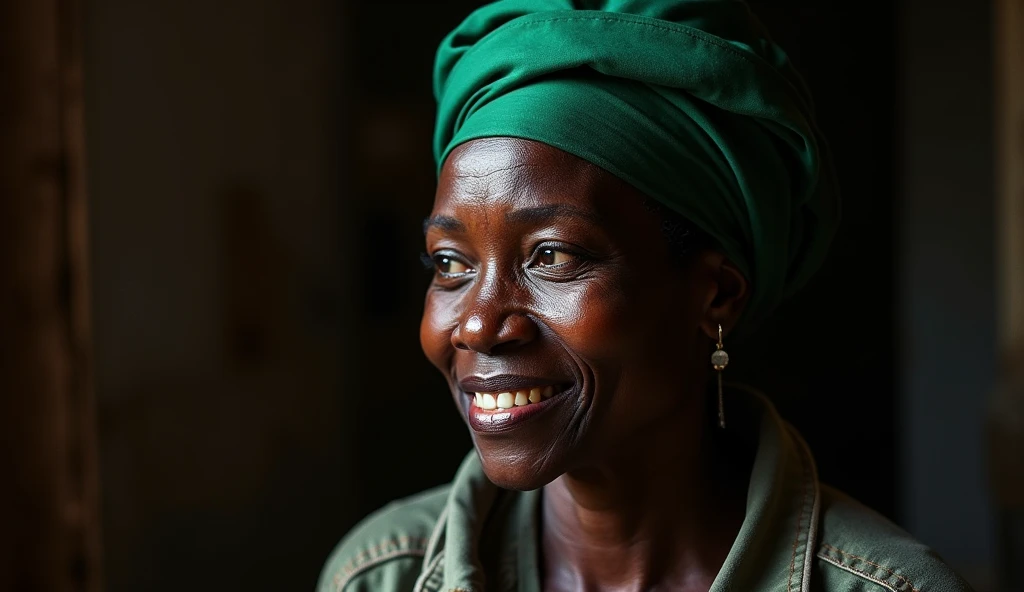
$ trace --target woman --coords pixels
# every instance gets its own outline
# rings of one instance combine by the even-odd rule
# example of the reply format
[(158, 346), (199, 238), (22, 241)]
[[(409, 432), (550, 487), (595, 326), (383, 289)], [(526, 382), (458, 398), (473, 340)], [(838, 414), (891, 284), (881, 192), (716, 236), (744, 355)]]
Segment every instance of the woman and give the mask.
[(741, 2), (722, 0), (506, 0), (480, 8), (445, 39), (436, 58), (435, 90), (439, 103), (435, 143), (439, 180), (432, 212), (425, 225), (427, 250), (436, 274), (428, 290), (420, 335), (424, 352), (445, 377), (476, 444), (450, 485), (390, 505), (364, 521), (336, 548), (321, 577), (320, 590), (544, 590), (957, 591), (968, 587), (924, 547), (876, 514), (817, 482), (814, 464), (802, 440), (758, 393), (720, 387), (730, 338), (750, 330), (819, 268), (838, 220), (838, 201), (829, 155), (813, 121), (811, 101), (801, 79)]

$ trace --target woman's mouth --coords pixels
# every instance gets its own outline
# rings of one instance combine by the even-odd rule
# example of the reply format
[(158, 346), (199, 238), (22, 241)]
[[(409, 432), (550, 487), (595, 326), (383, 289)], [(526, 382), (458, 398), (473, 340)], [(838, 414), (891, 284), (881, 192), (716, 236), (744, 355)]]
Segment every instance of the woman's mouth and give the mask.
[[(536, 383), (532, 384), (521, 378), (502, 377), (498, 380), (477, 381), (469, 380), (461, 383), (463, 394), (466, 398), (466, 411), (470, 426), (474, 431), (482, 433), (492, 433), (509, 431), (531, 418), (569, 398), (565, 396), (573, 390), (573, 385), (567, 384)], [(488, 389), (488, 386), (500, 387)]]
[(481, 410), (487, 411), (512, 409), (514, 407), (523, 407), (541, 402), (545, 399), (551, 398), (554, 393), (554, 387), (550, 385), (542, 387), (535, 387), (513, 391), (508, 391), (497, 393), (491, 393), (475, 392), (472, 405)]

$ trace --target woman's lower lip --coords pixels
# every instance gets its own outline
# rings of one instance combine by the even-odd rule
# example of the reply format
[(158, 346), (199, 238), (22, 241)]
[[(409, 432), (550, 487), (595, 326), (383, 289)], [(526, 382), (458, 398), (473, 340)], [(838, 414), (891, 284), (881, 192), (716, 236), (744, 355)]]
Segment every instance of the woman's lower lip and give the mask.
[(568, 391), (564, 391), (555, 394), (550, 398), (537, 403), (505, 409), (484, 410), (473, 403), (473, 394), (466, 395), (469, 424), (474, 431), (482, 433), (492, 433), (503, 432), (513, 429), (525, 421), (558, 404), (567, 397)]

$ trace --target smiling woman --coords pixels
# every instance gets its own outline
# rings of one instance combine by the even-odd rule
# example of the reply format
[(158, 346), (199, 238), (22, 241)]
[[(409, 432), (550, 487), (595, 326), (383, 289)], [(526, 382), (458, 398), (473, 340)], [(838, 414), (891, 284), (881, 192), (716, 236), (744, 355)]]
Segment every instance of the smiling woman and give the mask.
[(547, 485), (572, 467), (612, 461), (610, 453), (633, 465), (644, 455), (653, 431), (663, 431), (677, 452), (698, 447), (701, 429), (684, 429), (702, 416), (703, 386), (707, 379), (705, 332), (716, 332), (717, 323), (738, 314), (748, 293), (743, 275), (717, 251), (705, 250), (678, 266), (660, 229), (661, 220), (645, 206), (643, 194), (592, 163), (540, 142), (510, 138), (471, 139), (452, 151), (441, 173), (432, 220), (451, 220), (450, 224), (427, 224), (426, 245), (437, 263), (437, 275), (427, 295), (420, 340), (429, 360), (448, 377), (457, 406), (467, 419), (486, 474), (497, 486), (528, 491)]
[(770, 41), (742, 2), (720, 0), (629, 1), (505, 0), (477, 10), (444, 41), (438, 54), (434, 83), (439, 105), (435, 147), (439, 175), (432, 213), (424, 224), (428, 265), (436, 271), (425, 301), (419, 336), (425, 355), (444, 376), (475, 444), (451, 485), (391, 505), (365, 520), (336, 548), (321, 577), (321, 590), (817, 590), (965, 591), (967, 587), (929, 551), (878, 515), (818, 482), (813, 460), (798, 434), (780, 419), (767, 399), (750, 390), (717, 386), (728, 361), (724, 341), (749, 332), (820, 266), (839, 217), (829, 153), (814, 123), (809, 95), (783, 52)]

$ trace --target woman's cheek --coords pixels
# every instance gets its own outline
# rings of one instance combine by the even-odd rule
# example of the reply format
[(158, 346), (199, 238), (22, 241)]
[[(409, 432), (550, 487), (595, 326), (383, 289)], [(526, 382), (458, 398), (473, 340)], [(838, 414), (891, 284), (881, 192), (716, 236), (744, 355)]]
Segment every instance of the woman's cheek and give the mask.
[(624, 345), (631, 340), (629, 333), (635, 324), (635, 315), (631, 309), (628, 296), (622, 289), (623, 283), (608, 281), (591, 281), (583, 283), (574, 284), (564, 291), (560, 303), (552, 310), (551, 324), (558, 326), (556, 330), (571, 349), (586, 359), (597, 360), (614, 358)]
[(454, 304), (447, 301), (434, 291), (428, 291), (424, 305), (424, 311), (421, 320), (419, 336), (422, 350), (430, 362), (443, 372), (447, 372), (451, 356), (454, 352), (454, 348), (451, 343), (451, 335), (458, 322)]

